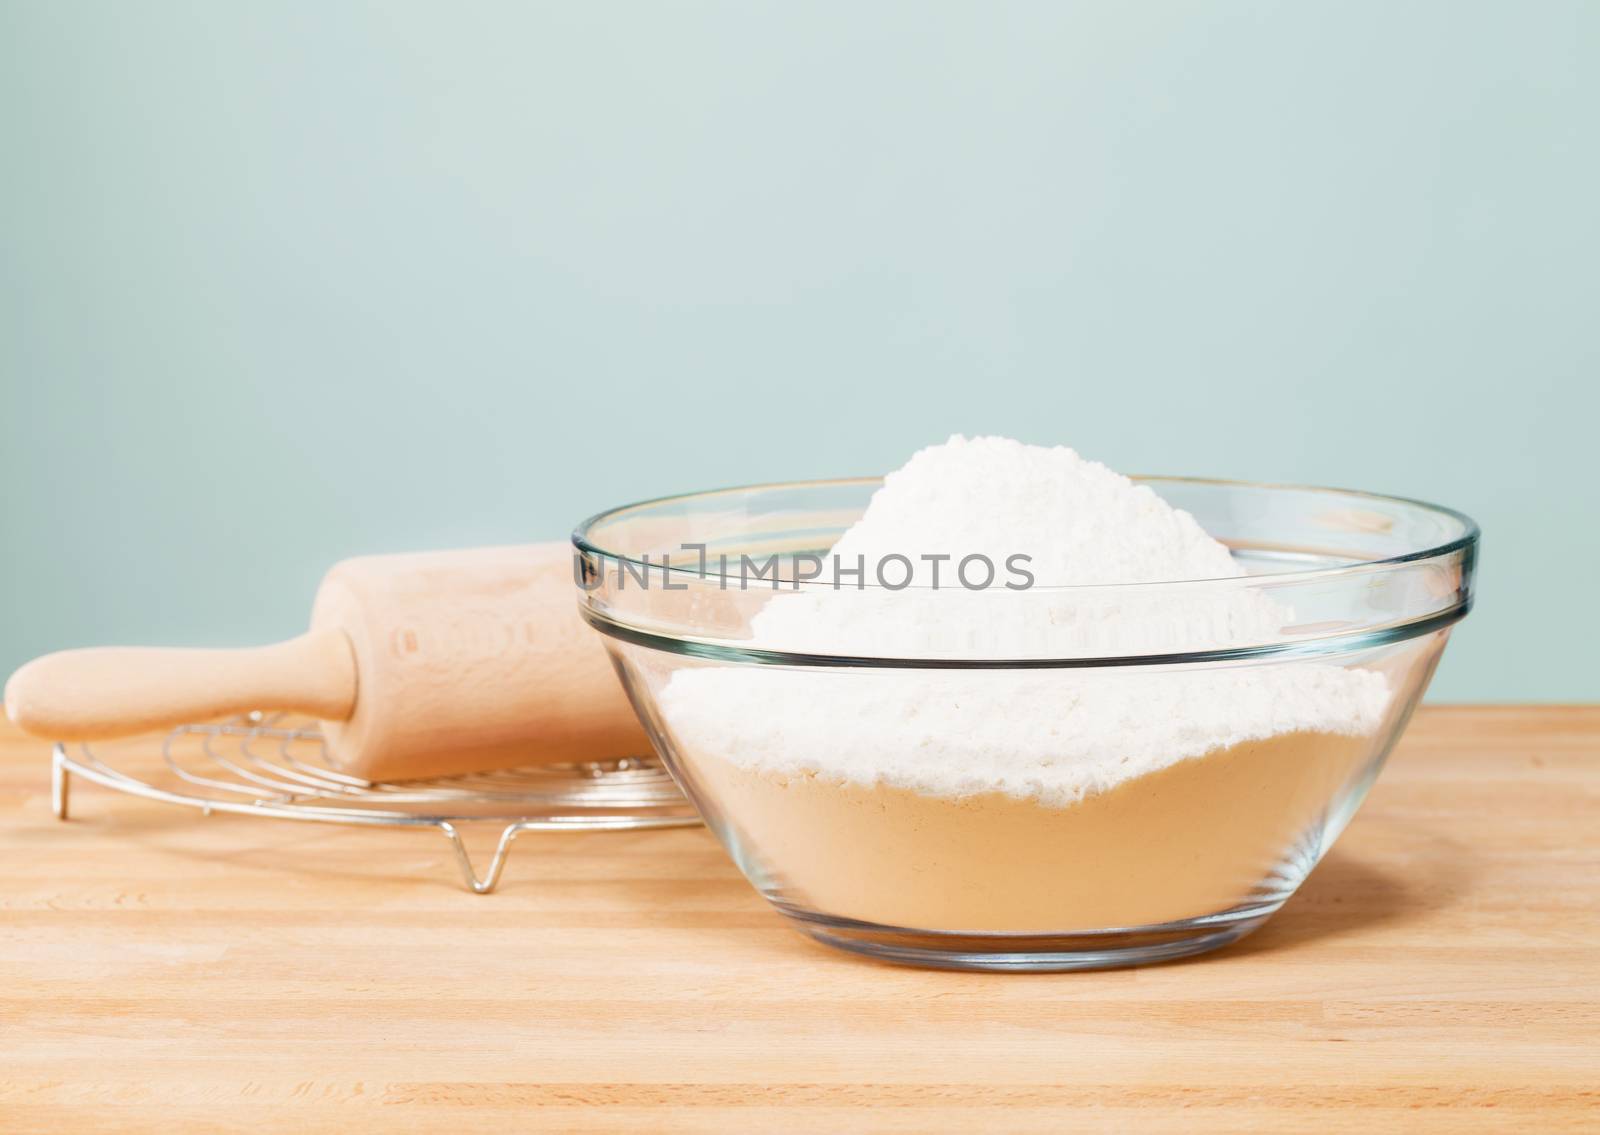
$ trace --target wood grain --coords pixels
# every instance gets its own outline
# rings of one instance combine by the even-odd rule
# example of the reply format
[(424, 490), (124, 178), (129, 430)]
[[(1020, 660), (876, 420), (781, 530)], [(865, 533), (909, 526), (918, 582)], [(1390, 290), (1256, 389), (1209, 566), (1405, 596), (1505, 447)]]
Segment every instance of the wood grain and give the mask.
[(1343, 840), (1288, 907), (1261, 932), (1230, 950), (1185, 964), (1100, 974), (1007, 976), (922, 972), (861, 961), (808, 942), (765, 908), (704, 831), (523, 837), (498, 894), (479, 898), (460, 888), (442, 836), (199, 816), (81, 785), (69, 824), (49, 816), (47, 747), (7, 733), (0, 745), (0, 1131), (687, 1131), (1434, 1130), (1597, 1129), (1600, 1115), (1600, 708), (1426, 708)]

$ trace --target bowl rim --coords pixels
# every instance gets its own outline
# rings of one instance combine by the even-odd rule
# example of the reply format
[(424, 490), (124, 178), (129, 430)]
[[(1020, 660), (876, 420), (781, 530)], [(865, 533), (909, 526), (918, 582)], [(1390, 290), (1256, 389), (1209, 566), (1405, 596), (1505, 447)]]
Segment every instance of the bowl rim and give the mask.
[[(600, 609), (586, 590), (578, 601), (579, 614), (593, 629), (610, 638), (657, 651), (715, 662), (811, 668), (848, 668), (940, 670), (1088, 669), (1252, 662), (1268, 659), (1341, 655), (1400, 642), (1447, 629), (1466, 616), (1473, 604), (1472, 582), (1480, 530), (1475, 520), (1456, 510), (1413, 498), (1321, 486), (1206, 478), (1144, 475), (1132, 478), (1142, 484), (1171, 483), (1311, 493), (1397, 504), (1447, 517), (1459, 524), (1461, 534), (1443, 543), (1394, 556), (1297, 571), (1207, 579), (1121, 584), (1037, 585), (1029, 591), (1101, 596), (1130, 589), (1144, 595), (1197, 588), (1293, 586), (1356, 578), (1460, 553), (1463, 577), (1451, 604), (1404, 618), (1301, 638), (1275, 640), (1242, 646), (1216, 647), (1145, 654), (1029, 657), (899, 657), (771, 649), (673, 628), (638, 626), (616, 612)], [(590, 516), (573, 531), (572, 542), (579, 553), (625, 562), (648, 571), (662, 571), (664, 566), (606, 549), (587, 536), (595, 526), (631, 510), (742, 493), (880, 484), (882, 476), (771, 482), (664, 496), (620, 506)], [(669, 571), (703, 579), (722, 578), (699, 567), (671, 567)]]
[[(1353, 489), (1297, 483), (1156, 474), (1131, 474), (1129, 479), (1139, 484), (1172, 483), (1228, 488), (1286, 491), (1355, 498), (1408, 506), (1447, 517), (1461, 524), (1462, 534), (1441, 544), (1388, 557), (1355, 561), (1324, 567), (1256, 575), (1119, 583), (1073, 584), (1035, 584), (1029, 591), (1083, 594), (1099, 594), (1130, 589), (1180, 588), (1252, 585), (1270, 579), (1275, 585), (1345, 576), (1437, 558), (1475, 547), (1480, 542), (1481, 528), (1469, 515), (1455, 509), (1417, 498)], [(881, 484), (885, 475), (750, 483), (648, 498), (605, 509), (584, 519), (573, 530), (569, 540), (578, 551), (651, 571), (662, 571), (664, 566), (602, 547), (587, 536), (597, 525), (631, 511), (656, 506), (753, 492)], [(686, 567), (671, 567), (664, 570), (709, 579), (721, 578), (721, 573)], [(875, 584), (864, 584), (862, 590), (880, 590)], [(897, 592), (917, 588), (884, 589)]]

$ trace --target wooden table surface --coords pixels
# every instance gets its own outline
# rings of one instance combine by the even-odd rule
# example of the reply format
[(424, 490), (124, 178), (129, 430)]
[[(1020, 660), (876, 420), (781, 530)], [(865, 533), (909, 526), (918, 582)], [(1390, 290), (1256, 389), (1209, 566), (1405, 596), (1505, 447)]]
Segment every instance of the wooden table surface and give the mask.
[(462, 890), (443, 838), (432, 832), (364, 831), (191, 813), (79, 784), (70, 823), (49, 814), (47, 746), (7, 733), (0, 745), (0, 1131), (583, 1131), (1280, 1130), (1364, 1131), (1408, 1127), (1452, 1132), (1600, 1128), (1600, 708), (1432, 708), (1422, 711), (1359, 817), (1295, 899), (1259, 934), (1222, 953), (1162, 967), (1092, 974), (991, 975), (917, 971), (868, 962), (810, 943), (765, 907), (703, 830), (523, 837), (499, 892), (482, 898)]

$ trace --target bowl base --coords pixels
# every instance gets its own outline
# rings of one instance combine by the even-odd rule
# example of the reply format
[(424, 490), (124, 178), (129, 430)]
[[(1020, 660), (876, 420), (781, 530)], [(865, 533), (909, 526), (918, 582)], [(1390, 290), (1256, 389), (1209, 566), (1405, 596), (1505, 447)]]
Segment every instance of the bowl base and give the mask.
[(779, 904), (779, 909), (810, 937), (830, 946), (890, 963), (941, 969), (1010, 972), (1053, 972), (1122, 968), (1170, 961), (1212, 951), (1233, 943), (1260, 927), (1281, 906), (1281, 902), (1268, 905), (1254, 904), (1217, 915), (1144, 927), (1060, 934), (968, 933), (918, 931), (826, 916)]

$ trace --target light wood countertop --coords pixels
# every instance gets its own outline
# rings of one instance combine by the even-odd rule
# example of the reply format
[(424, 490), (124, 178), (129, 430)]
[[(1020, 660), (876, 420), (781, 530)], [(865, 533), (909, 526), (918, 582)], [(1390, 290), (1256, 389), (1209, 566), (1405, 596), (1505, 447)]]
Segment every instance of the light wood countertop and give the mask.
[(1155, 968), (1089, 974), (993, 975), (917, 971), (868, 962), (811, 943), (768, 909), (703, 830), (523, 836), (497, 893), (480, 898), (462, 889), (445, 839), (432, 832), (358, 830), (193, 813), (79, 784), (70, 823), (50, 815), (48, 745), (0, 734), (0, 1131), (736, 1131), (1384, 1130), (1491, 1131), (1600, 1127), (1600, 707), (1424, 708), (1355, 822), (1298, 895), (1263, 931), (1222, 953)]

